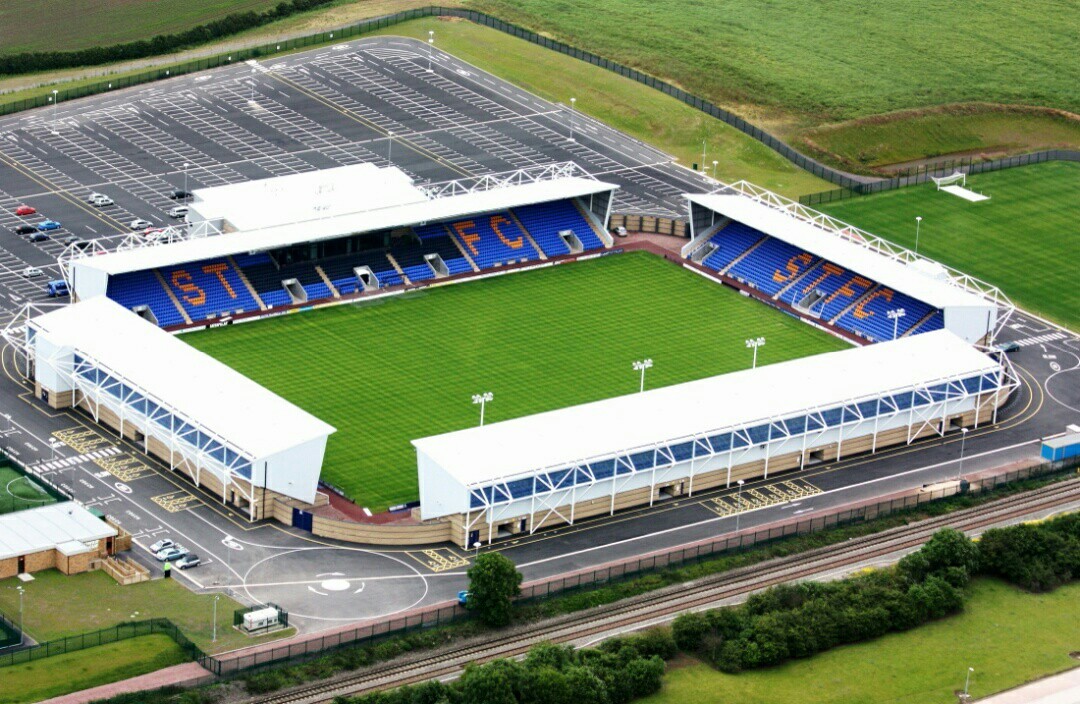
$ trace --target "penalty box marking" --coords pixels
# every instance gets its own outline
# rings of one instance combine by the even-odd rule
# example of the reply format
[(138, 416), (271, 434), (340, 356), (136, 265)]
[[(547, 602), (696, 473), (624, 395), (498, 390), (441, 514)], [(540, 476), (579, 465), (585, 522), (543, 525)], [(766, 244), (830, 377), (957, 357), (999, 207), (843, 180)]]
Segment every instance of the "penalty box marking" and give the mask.
[(81, 454), (86, 454), (107, 445), (111, 445), (112, 441), (93, 430), (79, 426), (52, 432), (53, 437)]
[(167, 511), (171, 513), (175, 513), (197, 507), (204, 504), (201, 500), (195, 496), (185, 491), (175, 491), (169, 493), (153, 497), (152, 500)]
[(438, 573), (467, 566), (469, 565), (469, 559), (448, 548), (436, 548), (417, 551), (411, 551), (406, 553), (413, 559), (434, 573)]
[(736, 492), (702, 502), (703, 507), (719, 516), (727, 516), (746, 511), (784, 503), (823, 493), (821, 489), (804, 479), (796, 478), (762, 486), (745, 489), (741, 492), (741, 496)]
[(94, 463), (121, 481), (127, 483), (154, 474), (154, 470), (132, 455), (122, 454), (123, 455), (104, 457), (92, 460)]

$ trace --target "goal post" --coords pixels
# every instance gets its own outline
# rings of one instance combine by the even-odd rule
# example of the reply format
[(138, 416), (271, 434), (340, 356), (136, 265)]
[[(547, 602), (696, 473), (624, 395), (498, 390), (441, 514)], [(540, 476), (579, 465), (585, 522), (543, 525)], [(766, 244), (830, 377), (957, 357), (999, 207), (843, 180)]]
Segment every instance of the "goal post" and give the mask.
[(936, 185), (937, 190), (940, 190), (944, 187), (958, 184), (962, 187), (966, 186), (966, 174), (963, 172), (957, 171), (952, 174), (942, 177), (930, 177)]

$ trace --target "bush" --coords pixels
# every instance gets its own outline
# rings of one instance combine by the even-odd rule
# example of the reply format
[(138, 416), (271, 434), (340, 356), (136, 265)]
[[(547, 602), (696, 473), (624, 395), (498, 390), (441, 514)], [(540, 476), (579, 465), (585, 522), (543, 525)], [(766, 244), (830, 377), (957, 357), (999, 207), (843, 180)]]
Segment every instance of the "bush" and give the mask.
[(517, 570), (512, 561), (500, 553), (492, 552), (479, 556), (467, 572), (470, 581), (467, 608), (475, 612), (482, 622), (490, 626), (500, 627), (508, 624), (511, 617), (512, 599), (519, 594), (522, 576)]

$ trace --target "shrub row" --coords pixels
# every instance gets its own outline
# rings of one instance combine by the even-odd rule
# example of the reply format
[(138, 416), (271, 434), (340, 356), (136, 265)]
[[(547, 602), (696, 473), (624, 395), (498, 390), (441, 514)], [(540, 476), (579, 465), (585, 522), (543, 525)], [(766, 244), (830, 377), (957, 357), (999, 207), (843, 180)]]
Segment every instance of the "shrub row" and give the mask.
[(986, 531), (979, 541), (980, 570), (986, 574), (1000, 577), (1025, 589), (1036, 592), (1049, 591), (1080, 576), (1080, 514), (1070, 514), (1036, 524), (1025, 524)]
[(233, 13), (214, 21), (177, 33), (157, 35), (149, 39), (69, 51), (26, 52), (0, 57), (0, 74), (17, 74), (56, 69), (96, 65), (145, 58), (173, 52), (226, 37), (331, 3), (334, 0), (288, 0), (262, 12)]

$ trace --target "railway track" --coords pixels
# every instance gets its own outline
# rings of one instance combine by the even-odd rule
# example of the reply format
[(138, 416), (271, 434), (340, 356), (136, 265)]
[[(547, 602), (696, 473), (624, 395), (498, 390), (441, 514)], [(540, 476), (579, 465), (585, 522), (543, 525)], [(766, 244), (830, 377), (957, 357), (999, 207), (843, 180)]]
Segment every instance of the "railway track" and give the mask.
[(653, 592), (619, 603), (547, 620), (489, 638), (460, 643), (454, 647), (372, 667), (354, 675), (248, 700), (252, 704), (312, 704), (329, 701), (338, 696), (355, 695), (455, 675), (468, 663), (518, 656), (539, 642), (567, 642), (614, 631), (783, 583), (803, 579), (921, 545), (937, 530), (944, 527), (972, 531), (1080, 500), (1080, 480), (1072, 480), (938, 517), (785, 558), (780, 558)]

